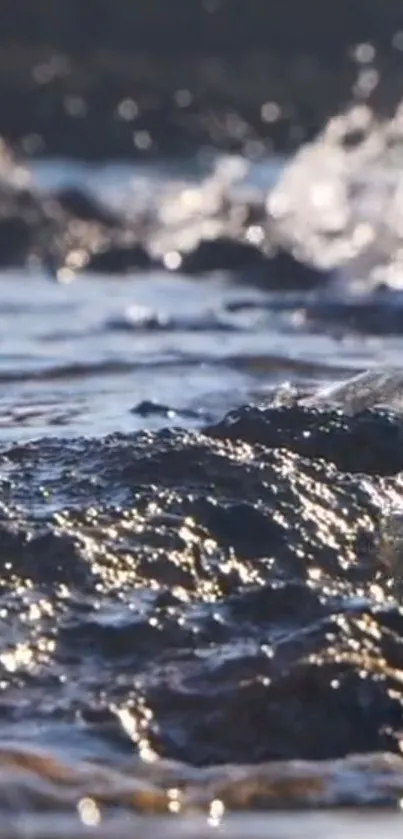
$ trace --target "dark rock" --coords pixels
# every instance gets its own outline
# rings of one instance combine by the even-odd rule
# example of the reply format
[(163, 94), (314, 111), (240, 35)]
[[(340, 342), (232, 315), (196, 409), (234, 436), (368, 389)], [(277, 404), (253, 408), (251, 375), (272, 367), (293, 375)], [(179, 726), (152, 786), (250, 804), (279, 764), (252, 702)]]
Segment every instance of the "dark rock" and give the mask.
[(182, 254), (182, 261), (179, 269), (185, 273), (194, 275), (215, 271), (230, 271), (234, 273), (263, 266), (265, 261), (262, 252), (253, 245), (235, 240), (228, 237), (222, 237), (217, 239), (201, 240), (193, 251)]
[[(166, 752), (178, 754), (182, 760), (191, 760), (201, 764), (226, 761), (229, 753), (235, 763), (250, 763), (251, 744), (254, 744), (254, 761), (306, 759), (320, 760), (365, 752), (397, 751), (396, 727), (401, 715), (401, 705), (397, 697), (386, 699), (375, 674), (363, 679), (347, 666), (312, 664), (303, 662), (273, 679), (276, 664), (256, 652), (251, 660), (238, 660), (227, 674), (228, 681), (239, 684), (237, 690), (231, 691), (216, 680), (205, 699), (189, 690), (189, 707), (186, 706), (186, 682), (183, 691), (172, 689), (168, 694), (171, 711), (171, 726), (163, 725), (162, 730), (167, 732), (165, 746)], [(180, 731), (179, 721), (188, 718), (191, 728), (192, 751), (174, 735)], [(168, 722), (167, 707), (160, 707), (156, 698), (157, 719)], [(196, 714), (198, 701), (203, 708), (203, 714)], [(385, 719), (390, 723), (383, 727)], [(193, 681), (189, 672), (189, 683)], [(175, 719), (179, 725), (172, 724)]]
[(131, 413), (136, 414), (143, 417), (147, 417), (151, 415), (163, 416), (168, 418), (175, 416), (175, 410), (166, 406), (152, 401), (144, 400), (131, 409)]
[(286, 448), (306, 457), (320, 457), (336, 464), (338, 468), (348, 472), (362, 472), (382, 474), (395, 474), (403, 469), (403, 428), (400, 418), (386, 411), (363, 410), (352, 420), (337, 409), (313, 410), (300, 405), (284, 408), (251, 406), (230, 412), (222, 421), (208, 428), (207, 433), (223, 439), (242, 440), (248, 443), (258, 443), (270, 448)]
[(82, 220), (96, 222), (108, 228), (113, 228), (122, 226), (122, 220), (114, 213), (105, 206), (101, 205), (95, 198), (88, 193), (76, 187), (67, 187), (57, 191), (55, 195), (55, 200), (60, 203), (61, 208), (74, 217)]
[(148, 270), (155, 266), (155, 262), (146, 248), (142, 244), (126, 245), (115, 245), (111, 244), (111, 246), (97, 252), (91, 254), (89, 260), (85, 266), (85, 270), (90, 272), (105, 273), (122, 273), (135, 270)]
[(15, 215), (11, 215), (5, 218), (0, 218), (0, 265), (4, 267), (23, 264), (28, 256), (34, 240), (34, 230), (27, 220), (21, 216)]
[(261, 281), (261, 285), (268, 288), (277, 288), (280, 290), (308, 290), (312, 288), (323, 286), (334, 277), (333, 271), (324, 271), (306, 263), (298, 259), (291, 253), (280, 248), (272, 257), (267, 259), (266, 270)]
[(179, 417), (183, 418), (201, 420), (201, 413), (190, 409), (182, 409), (170, 407), (153, 401), (144, 400), (131, 409), (131, 413), (144, 417), (154, 416), (163, 416), (169, 419), (173, 419)]
[[(53, 705), (59, 708), (59, 722), (96, 742), (99, 754), (106, 747), (122, 755), (130, 744), (123, 731), (102, 709), (117, 707), (148, 708), (148, 716), (138, 711), (144, 737), (159, 755), (196, 764), (259, 761), (275, 758), (334, 758), (353, 752), (400, 751), (402, 706), (398, 676), (403, 664), (402, 642), (403, 618), (396, 598), (400, 586), (399, 553), (389, 565), (382, 550), (385, 512), (402, 494), (395, 432), (401, 420), (372, 412), (358, 417), (292, 408), (261, 411), (259, 423), (250, 408), (241, 410), (204, 434), (175, 429), (129, 435), (116, 434), (104, 439), (45, 440), (9, 447), (0, 452), (1, 473), (8, 477), (0, 486), (0, 554), (3, 640), (12, 635), (30, 649), (34, 668), (3, 671), (3, 709), (35, 689), (37, 697), (45, 690), (46, 702), (24, 705), (29, 724), (44, 732)], [(395, 459), (386, 455), (382, 443), (393, 430)], [(29, 603), (39, 603), (35, 622), (25, 619)], [(365, 444), (354, 454), (362, 434)], [(7, 735), (12, 736), (12, 710)]]
[(280, 248), (268, 255), (261, 249), (250, 243), (223, 236), (219, 238), (210, 240), (201, 240), (193, 251), (183, 254), (180, 270), (185, 273), (196, 275), (216, 271), (228, 271), (264, 288), (284, 290), (305, 290), (323, 285), (334, 277), (333, 272), (325, 272), (301, 261), (285, 250)]

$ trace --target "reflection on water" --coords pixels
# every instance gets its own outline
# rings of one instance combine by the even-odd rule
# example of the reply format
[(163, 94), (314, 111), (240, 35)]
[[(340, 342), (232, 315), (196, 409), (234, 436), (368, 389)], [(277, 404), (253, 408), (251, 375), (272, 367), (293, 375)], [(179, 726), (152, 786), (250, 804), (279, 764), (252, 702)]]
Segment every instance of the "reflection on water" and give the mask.
[[(34, 839), (83, 839), (91, 834), (100, 839), (110, 839), (111, 833), (120, 839), (136, 839), (140, 837), (147, 839), (211, 839), (218, 834), (226, 839), (309, 839), (378, 839), (379, 835), (394, 839), (400, 838), (402, 826), (402, 816), (383, 813), (378, 815), (353, 812), (303, 815), (280, 814), (275, 816), (250, 814), (229, 817), (218, 824), (213, 816), (207, 819), (190, 818), (178, 820), (148, 817), (118, 818), (99, 823), (97, 809), (92, 801), (84, 799), (80, 806), (78, 817), (74, 822), (60, 818), (51, 825), (47, 819), (38, 818), (27, 822), (22, 817), (17, 826), (18, 835), (28, 835)], [(1, 832), (5, 839), (15, 839), (15, 825), (8, 829), (6, 822)]]
[[(0, 836), (60, 837), (103, 836), (194, 836), (321, 838), (398, 835), (403, 787), (401, 748), (401, 670), (400, 544), (383, 555), (388, 510), (401, 508), (401, 376), (366, 378), (335, 390), (333, 385), (378, 364), (398, 369), (402, 356), (400, 115), (382, 125), (362, 106), (330, 122), (322, 136), (290, 160), (271, 159), (252, 164), (241, 158), (207, 155), (173, 164), (91, 166), (63, 161), (36, 163), (18, 174), (44, 192), (75, 184), (140, 227), (157, 262), (131, 273), (43, 270), (39, 261), (0, 274), (0, 628), (0, 734)], [(182, 257), (197, 250), (206, 241), (208, 271)], [(243, 236), (244, 251), (231, 250), (228, 234)], [(330, 808), (326, 813), (292, 815), (295, 808)], [(225, 412), (253, 402), (264, 403), (230, 415)], [(214, 239), (222, 244), (212, 257), (208, 247)], [(247, 253), (242, 271), (237, 271), (236, 258)], [(317, 269), (298, 269), (302, 258)], [(343, 759), (350, 748), (362, 756)], [(81, 235), (79, 219), (68, 222)]]

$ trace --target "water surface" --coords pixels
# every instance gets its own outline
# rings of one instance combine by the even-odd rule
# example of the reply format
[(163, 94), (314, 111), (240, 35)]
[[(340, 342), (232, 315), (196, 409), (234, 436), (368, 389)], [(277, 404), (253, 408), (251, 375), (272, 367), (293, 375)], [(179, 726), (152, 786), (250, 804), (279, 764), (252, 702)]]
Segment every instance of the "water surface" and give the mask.
[[(82, 836), (92, 827), (102, 835), (170, 835), (285, 836), (398, 835), (403, 785), (401, 749), (402, 643), (400, 530), (390, 528), (402, 510), (400, 378), (379, 402), (372, 378), (365, 404), (352, 413), (344, 401), (309, 399), (317, 390), (379, 365), (399, 369), (402, 355), (400, 171), (391, 136), (397, 125), (374, 126), (363, 108), (332, 122), (319, 140), (288, 161), (273, 158), (255, 163), (203, 154), (199, 159), (139, 166), (95, 166), (59, 161), (30, 164), (24, 175), (43, 194), (76, 185), (128, 219), (153, 218), (148, 245), (162, 257), (157, 267), (120, 273), (50, 271), (39, 261), (0, 272), (0, 562), (1, 680), (0, 807), (3, 836)], [(270, 262), (269, 282), (256, 281), (255, 271), (181, 272), (176, 255), (222, 233), (223, 197), (232, 207), (253, 206), (258, 214), (245, 229), (248, 243), (261, 244), (271, 224), (281, 245), (316, 268), (315, 285), (286, 287)], [(363, 141), (351, 149), (342, 144), (347, 122), (363, 131)], [(327, 814), (293, 815), (293, 809), (329, 809)], [(382, 808), (368, 817), (367, 807)]]

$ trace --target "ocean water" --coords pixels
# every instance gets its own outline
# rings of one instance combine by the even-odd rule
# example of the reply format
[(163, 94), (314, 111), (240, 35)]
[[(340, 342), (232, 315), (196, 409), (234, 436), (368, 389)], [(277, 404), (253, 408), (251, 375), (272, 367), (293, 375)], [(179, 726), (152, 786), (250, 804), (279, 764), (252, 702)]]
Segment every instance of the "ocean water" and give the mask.
[[(74, 185), (130, 220), (153, 218), (147, 232), (149, 249), (160, 257), (158, 265), (126, 273), (48, 270), (40, 262), (1, 270), (0, 285), (0, 834), (5, 837), (154, 836), (309, 837), (400, 836), (403, 797), (401, 547), (399, 523), (403, 501), (402, 469), (401, 364), (403, 346), (401, 116), (381, 125), (363, 106), (330, 122), (322, 136), (291, 159), (246, 160), (203, 153), (194, 159), (138, 165), (93, 165), (62, 161), (29, 162), (7, 176), (45, 194)], [(316, 266), (315, 283), (283, 282), (272, 263), (265, 282), (246, 266), (240, 273), (221, 265), (206, 273), (181, 270), (177, 255), (223, 234), (223, 199), (236, 209), (253, 204), (258, 218), (245, 227), (247, 242), (260, 244), (270, 228), (296, 261)], [(331, 388), (369, 369), (376, 372), (359, 384), (343, 390)], [(360, 131), (360, 143), (346, 144), (345, 136)]]
[[(401, 338), (387, 318), (399, 317), (401, 300), (398, 288), (390, 295), (374, 294), (369, 273), (343, 277), (345, 254), (352, 232), (342, 228), (338, 241), (330, 241), (335, 254), (329, 253), (328, 230), (318, 229), (315, 215), (309, 235), (318, 239), (319, 261), (343, 264), (339, 279), (322, 290), (282, 293), (281, 287), (270, 291), (252, 285), (247, 276), (235, 283), (230, 271), (219, 270), (201, 279), (178, 272), (158, 269), (132, 275), (79, 274), (66, 282), (54, 282), (42, 268), (4, 270), (0, 287), (2, 346), (0, 377), (6, 384), (0, 410), (0, 433), (3, 439), (13, 439), (13, 426), (20, 440), (53, 433), (94, 435), (174, 424), (184, 414), (184, 424), (192, 426), (220, 416), (234, 406), (267, 396), (276, 385), (291, 381), (314, 387), (317, 382), (340, 380), (375, 365), (400, 366)], [(147, 208), (160, 215), (169, 240), (198, 239), (205, 218), (214, 212), (218, 191), (229, 188), (239, 199), (280, 200), (296, 167), (296, 179), (310, 177), (317, 160), (287, 164), (282, 159), (249, 164), (237, 158), (220, 159), (206, 154), (199, 159), (142, 165), (116, 164), (94, 165), (64, 161), (34, 162), (29, 167), (29, 182), (43, 191), (73, 186), (87, 190), (108, 206), (134, 217)], [(331, 214), (339, 212), (340, 186), (330, 182), (337, 172), (325, 173), (330, 183), (312, 183), (313, 203), (321, 188)], [(135, 407), (144, 400), (166, 406), (172, 413), (150, 409), (149, 416), (136, 416)], [(300, 183), (290, 185), (289, 198), (294, 214), (302, 213)], [(364, 238), (366, 221), (359, 205), (355, 226)], [(295, 235), (307, 244), (301, 225), (303, 219), (296, 218)], [(371, 306), (374, 310), (375, 329), (365, 323)], [(377, 259), (376, 240), (370, 250), (370, 259)], [(387, 178), (387, 172), (371, 173), (371, 178)], [(322, 148), (308, 151), (324, 160)], [(374, 223), (381, 225), (382, 197), (378, 195), (380, 217)], [(389, 270), (393, 269), (395, 253), (391, 253)], [(378, 337), (384, 323), (386, 334)], [(199, 204), (193, 212), (192, 200)], [(375, 189), (371, 181), (365, 188)]]

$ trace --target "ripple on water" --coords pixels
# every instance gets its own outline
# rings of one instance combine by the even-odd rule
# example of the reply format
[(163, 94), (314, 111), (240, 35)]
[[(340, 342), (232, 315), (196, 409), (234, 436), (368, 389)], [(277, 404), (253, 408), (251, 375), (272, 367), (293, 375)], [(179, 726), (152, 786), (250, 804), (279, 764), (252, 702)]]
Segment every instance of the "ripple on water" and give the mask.
[[(347, 835), (353, 821), (288, 820), (277, 812), (260, 822), (257, 810), (401, 806), (403, 781), (401, 752), (403, 615), (401, 605), (402, 420), (399, 365), (401, 356), (399, 270), (399, 179), (389, 157), (392, 127), (376, 125), (364, 107), (334, 121), (262, 188), (244, 162), (223, 160), (196, 182), (158, 178), (141, 193), (147, 206), (132, 203), (138, 184), (137, 174), (117, 207), (104, 191), (104, 205), (84, 192), (53, 189), (53, 196), (11, 188), (2, 202), (10, 236), (7, 264), (39, 258), (54, 272), (47, 277), (39, 269), (3, 271), (0, 284), (0, 383), (0, 820), (34, 836), (81, 835), (85, 826), (119, 834), (186, 832), (202, 836), (218, 825), (233, 838), (246, 832), (242, 812), (255, 811), (247, 835)], [(389, 370), (348, 381), (343, 380), (382, 360)], [(344, 138), (359, 123), (362, 139), (352, 146)], [(370, 836), (377, 822), (354, 822)], [(8, 223), (19, 211), (23, 226)]]

